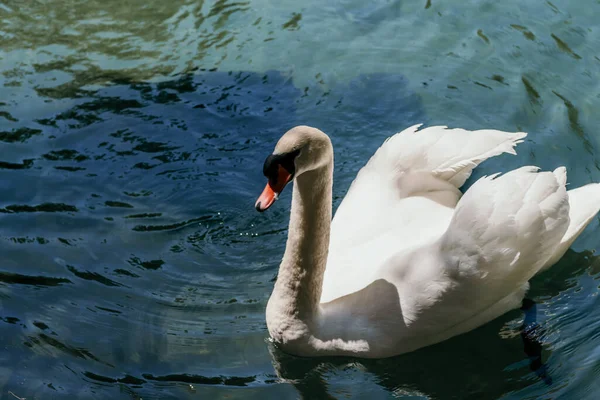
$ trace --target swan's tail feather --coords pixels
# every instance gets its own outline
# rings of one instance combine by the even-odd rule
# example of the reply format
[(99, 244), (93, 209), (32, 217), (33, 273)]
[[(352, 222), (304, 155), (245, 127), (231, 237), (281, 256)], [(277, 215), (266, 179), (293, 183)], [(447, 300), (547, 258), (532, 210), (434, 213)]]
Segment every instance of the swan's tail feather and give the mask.
[(541, 269), (542, 271), (548, 268), (557, 262), (564, 254), (600, 210), (600, 184), (594, 183), (568, 191), (569, 205), (570, 208), (569, 213), (570, 222), (566, 232), (550, 258)]

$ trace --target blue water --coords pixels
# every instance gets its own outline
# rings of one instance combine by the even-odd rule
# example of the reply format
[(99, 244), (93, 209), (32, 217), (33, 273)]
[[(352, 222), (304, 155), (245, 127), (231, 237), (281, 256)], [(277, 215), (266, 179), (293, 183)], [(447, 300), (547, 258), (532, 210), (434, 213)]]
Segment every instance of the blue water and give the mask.
[(600, 310), (599, 293), (600, 261), (593, 251), (600, 245), (598, 220), (594, 220), (559, 264), (533, 280), (529, 297), (535, 300), (543, 361), (553, 384), (531, 371), (519, 332), (525, 316), (518, 309), (470, 333), (408, 355), (382, 360), (296, 358), (282, 353), (268, 342), (264, 313), (285, 245), (290, 199), (289, 190), (269, 212), (258, 215), (252, 205), (265, 184), (261, 165), (281, 134), (296, 124), (315, 125), (330, 135), (335, 149), (334, 208), (341, 200), (354, 176), (387, 136), (416, 123), (529, 132), (517, 155), (497, 157), (478, 168), (475, 177), (532, 163), (546, 169), (566, 165), (571, 187), (600, 180), (599, 138), (600, 112), (600, 4), (595, 0), (538, 2), (440, 1), (404, 1), (268, 2), (126, 0), (121, 2), (1, 1), (0, 12), (0, 399), (49, 399), (352, 398), (461, 399), (595, 399), (600, 388)]

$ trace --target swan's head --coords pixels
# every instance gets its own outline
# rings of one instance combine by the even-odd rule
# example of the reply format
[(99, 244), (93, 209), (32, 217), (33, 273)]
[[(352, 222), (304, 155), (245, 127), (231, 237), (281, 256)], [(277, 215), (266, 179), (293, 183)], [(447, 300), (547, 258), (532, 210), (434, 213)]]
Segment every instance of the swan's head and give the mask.
[(330, 163), (333, 157), (333, 152), (331, 142), (328, 136), (318, 129), (306, 126), (297, 126), (286, 132), (279, 140), (272, 154), (266, 158), (263, 168), (263, 173), (268, 180), (267, 185), (255, 204), (256, 209), (261, 212), (269, 208), (275, 201), (288, 183), (302, 174), (322, 167)]

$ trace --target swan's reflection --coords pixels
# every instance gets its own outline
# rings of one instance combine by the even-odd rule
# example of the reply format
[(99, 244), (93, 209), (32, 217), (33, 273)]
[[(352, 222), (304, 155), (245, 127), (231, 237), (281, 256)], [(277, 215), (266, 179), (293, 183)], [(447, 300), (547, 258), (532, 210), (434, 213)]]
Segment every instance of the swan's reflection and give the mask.
[[(518, 379), (524, 370), (505, 371), (505, 367), (523, 358), (522, 346), (519, 339), (506, 340), (499, 337), (498, 333), (504, 323), (511, 319), (506, 317), (495, 321), (477, 330), (436, 345), (424, 348), (412, 353), (390, 358), (377, 360), (344, 358), (325, 358), (319, 359), (295, 357), (284, 353), (269, 343), (274, 368), (279, 378), (295, 387), (303, 399), (330, 399), (339, 397), (331, 391), (328, 384), (328, 375), (349, 369), (357, 369), (372, 374), (376, 383), (389, 392), (399, 397), (416, 398), (449, 398), (468, 399), (497, 398), (508, 391), (517, 390), (526, 386), (531, 382), (523, 382)], [(488, 379), (491, 375), (502, 379)], [(513, 318), (519, 314), (511, 313)]]
[(543, 363), (542, 356), (542, 351), (543, 329), (537, 322), (538, 311), (536, 302), (526, 297), (523, 301), (521, 309), (525, 313), (523, 325), (521, 327), (521, 337), (523, 342), (524, 350), (530, 361), (530, 369), (535, 372), (546, 384), (552, 384), (552, 379), (548, 373), (546, 364)]

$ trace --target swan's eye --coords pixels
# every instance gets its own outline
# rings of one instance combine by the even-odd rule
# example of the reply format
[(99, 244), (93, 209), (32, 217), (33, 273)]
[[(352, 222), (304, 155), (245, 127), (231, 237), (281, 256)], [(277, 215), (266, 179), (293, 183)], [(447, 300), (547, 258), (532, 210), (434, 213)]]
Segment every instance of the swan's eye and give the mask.
[(277, 183), (281, 174), (280, 167), (284, 168), (289, 174), (293, 178), (295, 174), (295, 159), (299, 154), (301, 150), (297, 150), (282, 154), (273, 154), (268, 156), (265, 161), (263, 168), (263, 172), (264, 176), (268, 178), (270, 182)]

